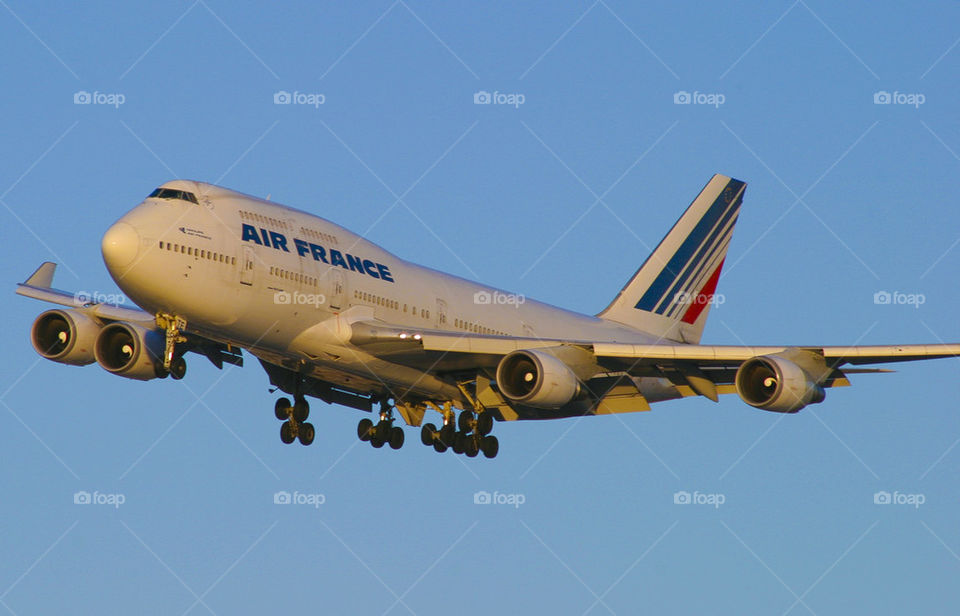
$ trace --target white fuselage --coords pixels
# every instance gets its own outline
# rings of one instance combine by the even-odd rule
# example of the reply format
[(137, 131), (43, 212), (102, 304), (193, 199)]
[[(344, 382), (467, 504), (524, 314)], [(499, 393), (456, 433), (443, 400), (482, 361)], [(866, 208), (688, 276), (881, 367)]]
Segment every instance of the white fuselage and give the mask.
[(374, 320), (405, 328), (513, 336), (642, 343), (654, 341), (654, 337), (614, 322), (557, 308), (405, 261), (361, 237), (322, 218), (274, 203), (201, 182), (176, 181), (163, 185), (193, 191), (200, 203), (177, 199), (149, 198), (122, 217), (104, 236), (104, 259), (111, 274), (124, 292), (146, 311), (178, 316), (187, 321), (187, 329), (247, 349), (267, 361), (290, 363), (301, 359), (311, 364), (317, 377), (358, 390), (376, 385), (377, 381), (408, 387), (425, 395), (457, 398), (455, 387), (423, 372), (374, 358), (349, 343), (349, 323), (356, 320)]

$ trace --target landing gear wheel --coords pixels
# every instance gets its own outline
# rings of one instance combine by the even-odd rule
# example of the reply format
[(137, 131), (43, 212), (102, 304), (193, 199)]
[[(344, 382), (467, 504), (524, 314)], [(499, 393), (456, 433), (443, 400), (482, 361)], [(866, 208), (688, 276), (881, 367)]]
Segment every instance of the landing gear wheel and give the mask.
[(376, 438), (384, 443), (389, 442), (391, 438), (392, 422), (385, 420), (381, 420), (376, 426)]
[(490, 412), (484, 412), (479, 414), (477, 421), (477, 431), (484, 436), (488, 435), (492, 431), (494, 419)]
[(436, 427), (433, 423), (428, 423), (423, 426), (421, 432), (421, 440), (424, 446), (433, 446), (434, 442), (434, 435), (437, 431)]
[(473, 458), (477, 456), (479, 452), (479, 449), (477, 441), (478, 439), (471, 436), (468, 436), (465, 441), (464, 452), (468, 457)]
[(433, 446), (436, 452), (441, 453), (445, 452), (449, 448), (442, 441), (438, 440), (433, 443)]
[(299, 425), (298, 432), (298, 438), (301, 444), (305, 446), (309, 445), (313, 442), (315, 435), (315, 431), (314, 426), (310, 423), (303, 423)]
[(499, 444), (498, 439), (494, 436), (484, 436), (481, 441), (480, 447), (485, 457), (491, 459), (496, 457), (499, 449)]
[(374, 423), (370, 419), (366, 418), (359, 421), (357, 430), (359, 439), (365, 442), (370, 440), (373, 432)]
[(467, 437), (462, 432), (458, 432), (455, 439), (454, 443), (452, 447), (455, 453), (459, 454), (463, 454), (465, 450), (465, 442)]
[(404, 444), (405, 436), (403, 429), (399, 427), (392, 427), (389, 444), (392, 449), (397, 450), (401, 448)]
[(448, 447), (452, 446), (454, 444), (456, 436), (456, 431), (452, 423), (444, 425), (440, 430), (439, 435), (441, 441)]
[(470, 411), (465, 410), (460, 413), (458, 420), (458, 426), (460, 430), (465, 433), (469, 433), (472, 429), (471, 424), (474, 418), (474, 414)]
[(385, 443), (382, 439), (381, 441), (377, 436), (373, 436), (370, 440), (371, 445), (375, 448), (382, 448)]
[(288, 411), (291, 407), (291, 403), (289, 399), (285, 397), (282, 397), (276, 401), (275, 406), (275, 415), (278, 420), (288, 420)]
[(301, 397), (297, 398), (293, 406), (293, 418), (298, 422), (303, 422), (309, 417), (309, 405), (306, 400)]
[(293, 426), (289, 421), (285, 421), (281, 426), (281, 430), (280, 433), (281, 439), (284, 444), (291, 444), (295, 439), (293, 432)]
[(174, 359), (171, 363), (169, 371), (171, 377), (175, 380), (179, 380), (185, 377), (187, 366), (185, 359), (181, 356)]

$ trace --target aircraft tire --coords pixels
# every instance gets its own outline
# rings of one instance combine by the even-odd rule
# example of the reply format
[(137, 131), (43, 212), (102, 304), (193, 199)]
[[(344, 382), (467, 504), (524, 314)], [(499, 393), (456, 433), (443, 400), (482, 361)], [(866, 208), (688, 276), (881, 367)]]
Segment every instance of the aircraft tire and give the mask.
[(289, 399), (285, 397), (281, 397), (276, 401), (275, 406), (275, 415), (278, 420), (288, 420), (288, 409), (291, 408), (291, 403)]
[(298, 434), (298, 438), (301, 444), (305, 446), (312, 444), (315, 436), (315, 429), (312, 423), (303, 423), (299, 425)]
[(281, 435), (281, 441), (285, 444), (291, 444), (295, 439), (293, 432), (292, 424), (288, 421), (285, 421), (281, 426), (280, 437)]
[(396, 450), (400, 449), (403, 445), (405, 440), (405, 435), (403, 429), (397, 426), (396, 426), (391, 429), (389, 444), (392, 449)]
[(434, 442), (434, 434), (438, 431), (435, 425), (431, 423), (426, 423), (428, 424), (424, 424), (421, 430), (421, 440), (424, 446), (433, 446)]
[(360, 420), (357, 430), (359, 439), (360, 440), (365, 442), (370, 440), (371, 438), (374, 425), (371, 419), (365, 418)]

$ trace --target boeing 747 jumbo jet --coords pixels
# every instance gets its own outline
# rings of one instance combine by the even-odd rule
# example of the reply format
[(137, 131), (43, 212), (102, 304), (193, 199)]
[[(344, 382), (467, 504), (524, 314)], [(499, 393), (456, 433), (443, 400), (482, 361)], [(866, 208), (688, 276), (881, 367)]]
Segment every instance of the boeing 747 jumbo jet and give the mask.
[[(847, 374), (886, 371), (859, 365), (957, 356), (960, 344), (877, 346), (711, 346), (699, 344), (743, 198), (746, 183), (716, 174), (610, 305), (596, 316), (577, 314), (408, 262), (328, 220), (265, 200), (201, 182), (177, 180), (163, 184), (107, 230), (101, 242), (105, 265), (120, 289), (142, 309), (102, 303), (52, 288), (56, 264), (45, 262), (17, 290), (18, 294), (69, 307), (45, 311), (33, 322), (31, 344), (42, 357), (72, 366), (96, 363), (115, 375), (141, 380), (185, 377), (187, 352), (202, 355), (222, 369), (224, 363), (242, 366), (242, 349), (259, 360), (272, 385), (293, 397), (275, 401), (282, 442), (310, 444), (316, 432), (308, 419), (308, 396), (380, 415), (377, 423), (366, 417), (359, 422), (358, 437), (376, 447), (401, 448), (405, 431), (394, 423), (396, 411), (407, 425), (421, 427), (421, 441), (435, 450), (496, 457), (500, 443), (491, 433), (495, 422), (648, 411), (651, 403), (692, 396), (718, 401), (718, 395), (736, 392), (745, 403), (770, 412), (791, 413), (824, 400), (826, 388), (849, 385)], [(423, 421), (427, 409), (440, 413), (440, 427)]]

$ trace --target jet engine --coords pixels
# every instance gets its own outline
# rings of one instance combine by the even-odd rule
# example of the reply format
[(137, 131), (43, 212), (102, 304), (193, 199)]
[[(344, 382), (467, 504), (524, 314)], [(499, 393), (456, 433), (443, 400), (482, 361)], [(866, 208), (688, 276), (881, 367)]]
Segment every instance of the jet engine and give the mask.
[(795, 413), (808, 405), (822, 402), (826, 396), (823, 387), (800, 366), (790, 360), (773, 355), (755, 357), (743, 362), (736, 373), (735, 382), (736, 390), (743, 401), (752, 406), (764, 410), (783, 413)]
[(95, 361), (94, 344), (100, 329), (100, 325), (84, 313), (76, 310), (53, 309), (45, 312), (38, 316), (31, 327), (31, 341), (34, 348), (42, 357), (61, 363), (73, 365), (87, 365)]
[(502, 358), (497, 368), (496, 381), (501, 393), (511, 401), (541, 408), (558, 408), (570, 402), (580, 391), (579, 379), (571, 367), (553, 355), (541, 350), (517, 350)]
[(132, 379), (145, 380), (168, 376), (163, 367), (163, 354), (165, 346), (165, 333), (156, 329), (148, 329), (136, 324), (124, 322), (115, 322), (104, 327), (97, 336), (94, 348), (95, 357), (100, 366), (112, 373)]

